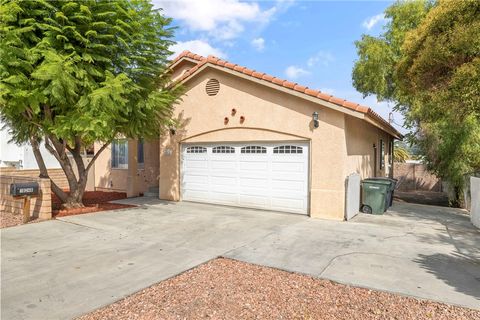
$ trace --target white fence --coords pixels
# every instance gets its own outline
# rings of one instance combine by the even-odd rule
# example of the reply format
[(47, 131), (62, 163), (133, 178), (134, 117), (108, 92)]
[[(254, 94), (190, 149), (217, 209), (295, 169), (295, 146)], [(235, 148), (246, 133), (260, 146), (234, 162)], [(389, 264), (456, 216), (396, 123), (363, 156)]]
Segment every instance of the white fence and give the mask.
[(479, 228), (480, 228), (480, 178), (476, 177), (470, 177), (470, 183), (471, 203), (470, 210), (471, 220), (472, 224)]

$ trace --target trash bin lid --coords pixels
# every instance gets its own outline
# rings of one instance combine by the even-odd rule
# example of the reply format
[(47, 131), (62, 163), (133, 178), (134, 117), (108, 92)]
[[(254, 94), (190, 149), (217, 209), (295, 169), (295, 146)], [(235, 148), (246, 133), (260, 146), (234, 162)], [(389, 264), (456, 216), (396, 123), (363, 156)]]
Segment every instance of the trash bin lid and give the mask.
[(392, 182), (390, 180), (382, 179), (371, 178), (367, 178), (367, 179), (362, 180), (362, 183), (364, 183), (379, 184), (384, 185), (391, 185)]

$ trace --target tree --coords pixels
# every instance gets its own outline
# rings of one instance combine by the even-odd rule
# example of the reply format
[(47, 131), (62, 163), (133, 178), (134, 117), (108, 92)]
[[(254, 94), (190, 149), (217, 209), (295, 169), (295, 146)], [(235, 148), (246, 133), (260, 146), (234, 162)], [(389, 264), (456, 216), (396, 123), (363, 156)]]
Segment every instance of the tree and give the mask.
[[(128, 0), (102, 1), (91, 0), (82, 2), (70, 1), (2, 1), (0, 7), (0, 100), (0, 117), (10, 127), (14, 142), (21, 144), (27, 142), (31, 143), (42, 177), (49, 177), (39, 149), (39, 144), (43, 143), (59, 162), (68, 180), (70, 193), (63, 192), (52, 180), (52, 190), (61, 199), (64, 207), (81, 207), (89, 170), (99, 155), (116, 137), (139, 138), (157, 137), (162, 130), (171, 123), (172, 108), (179, 95), (178, 89), (166, 89), (169, 78), (166, 69), (173, 30), (169, 25), (172, 20), (165, 17), (146, 0)], [(88, 165), (84, 165), (81, 150), (97, 141), (103, 143)], [(76, 177), (68, 154), (72, 157), (79, 173)]]
[(396, 162), (405, 163), (406, 161), (407, 160), (411, 158), (411, 156), (409, 152), (405, 147), (397, 145), (395, 145), (393, 156), (394, 162)]
[(480, 2), (473, 0), (456, 1), (448, 0), (440, 0), (435, 2), (423, 1), (412, 1), (398, 2), (388, 8), (385, 13), (390, 22), (386, 25), (384, 33), (378, 37), (363, 36), (362, 40), (356, 43), (359, 58), (353, 69), (353, 82), (355, 87), (365, 95), (374, 94), (381, 100), (395, 101), (395, 108), (404, 114), (407, 126), (415, 130), (409, 137), (410, 142), (418, 146), (429, 169), (452, 184), (456, 192), (458, 200), (464, 181), (464, 175), (480, 170), (480, 128), (479, 117), (480, 95), (478, 95), (480, 85)]

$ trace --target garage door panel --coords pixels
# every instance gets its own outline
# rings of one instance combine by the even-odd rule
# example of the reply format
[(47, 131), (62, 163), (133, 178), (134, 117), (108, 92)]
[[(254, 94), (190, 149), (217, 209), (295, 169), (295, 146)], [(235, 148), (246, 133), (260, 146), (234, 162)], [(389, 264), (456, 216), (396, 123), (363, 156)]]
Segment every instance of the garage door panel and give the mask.
[(237, 165), (235, 161), (227, 160), (212, 160), (211, 163), (211, 169), (214, 170), (235, 170), (236, 166)]
[(210, 180), (210, 183), (213, 185), (217, 185), (228, 186), (235, 185), (237, 180), (236, 177), (220, 176), (212, 176)]
[(280, 180), (274, 179), (272, 184), (272, 189), (275, 190), (283, 190), (296, 191), (300, 190), (300, 192), (305, 193), (303, 192), (304, 188), (304, 184), (302, 180), (296, 180), (298, 181), (290, 180)]
[(299, 199), (294, 199), (278, 198), (274, 197), (273, 199), (272, 197), (273, 206), (279, 208), (287, 208), (291, 209), (302, 208), (304, 203), (304, 201)]
[(264, 160), (260, 161), (240, 161), (239, 166), (240, 170), (245, 171), (263, 171), (268, 169), (268, 162)]
[(204, 184), (208, 183), (208, 175), (198, 174), (198, 172), (190, 174), (187, 175), (184, 175), (182, 180), (184, 184), (185, 183), (197, 183)]
[(269, 180), (265, 177), (242, 177), (240, 178), (239, 179), (239, 185), (240, 187), (253, 188), (268, 188), (269, 186)]
[(185, 162), (186, 168), (191, 169), (207, 169), (208, 167), (208, 162), (204, 159), (186, 159)]
[(269, 198), (252, 195), (240, 195), (239, 198), (239, 204), (243, 206), (250, 206), (263, 208), (267, 206), (269, 201), (268, 199)]
[(220, 204), (236, 204), (238, 199), (238, 195), (236, 193), (232, 193), (222, 192), (219, 190), (212, 190), (209, 195), (210, 195), (210, 200)]
[[(282, 211), (306, 214), (308, 210), (308, 148), (307, 144), (291, 143), (286, 144), (294, 147), (282, 148), (285, 152), (273, 153), (274, 149), (283, 144), (277, 143), (246, 143), (242, 144), (223, 144), (198, 146), (189, 150), (203, 150), (203, 154), (187, 153), (184, 145), (182, 156), (182, 167), (181, 171), (182, 179), (182, 199), (196, 201)], [(296, 150), (297, 153), (289, 153), (289, 150)]]
[(205, 191), (198, 191), (191, 189), (185, 191), (184, 192), (183, 196), (188, 198), (189, 199), (194, 200), (201, 201), (204, 199), (208, 199), (209, 195), (209, 193)]
[(264, 197), (269, 197), (270, 193), (269, 189), (268, 188), (254, 187), (256, 188), (248, 187), (239, 187), (238, 192), (241, 195), (248, 195), (253, 196), (258, 195)]
[(305, 168), (304, 164), (300, 162), (276, 161), (272, 162), (272, 171), (275, 172), (279, 173), (290, 172), (304, 172)]

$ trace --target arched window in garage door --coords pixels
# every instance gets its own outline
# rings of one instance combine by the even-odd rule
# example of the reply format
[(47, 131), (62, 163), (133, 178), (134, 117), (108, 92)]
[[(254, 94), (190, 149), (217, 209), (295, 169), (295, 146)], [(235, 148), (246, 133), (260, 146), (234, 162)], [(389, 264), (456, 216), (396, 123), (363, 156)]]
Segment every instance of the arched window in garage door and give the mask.
[(299, 146), (285, 145), (281, 146), (274, 147), (273, 152), (275, 154), (302, 154), (303, 152), (303, 148)]
[(247, 153), (245, 154), (266, 154), (266, 147), (258, 146), (246, 146), (241, 148), (241, 153), (243, 154)]
[(186, 153), (205, 153), (207, 152), (207, 148), (199, 146), (191, 146), (186, 149)]
[(228, 146), (217, 146), (212, 149), (212, 153), (235, 153), (235, 151), (234, 147)]

